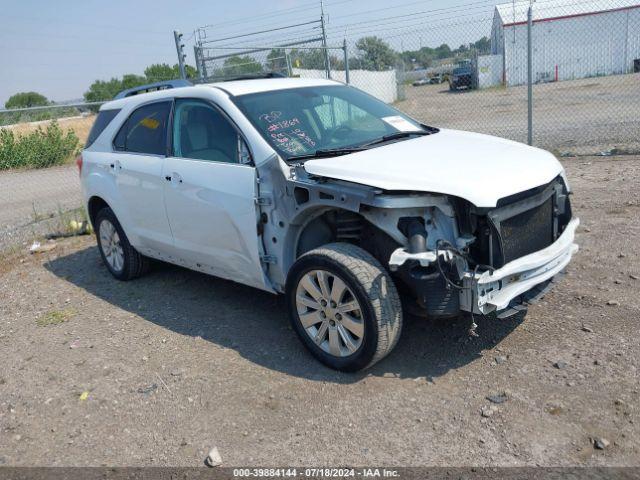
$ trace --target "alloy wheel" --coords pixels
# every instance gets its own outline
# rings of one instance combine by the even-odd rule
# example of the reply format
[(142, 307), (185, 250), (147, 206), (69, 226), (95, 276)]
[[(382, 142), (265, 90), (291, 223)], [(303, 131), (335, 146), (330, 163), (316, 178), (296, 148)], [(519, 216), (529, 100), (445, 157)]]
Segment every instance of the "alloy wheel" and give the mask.
[(124, 265), (124, 253), (118, 233), (114, 225), (107, 219), (103, 219), (100, 224), (99, 229), (100, 247), (109, 266), (116, 272), (122, 272)]
[(365, 324), (361, 307), (353, 292), (339, 276), (324, 270), (312, 270), (303, 275), (298, 284), (296, 294), (296, 306), (299, 319), (305, 331), (318, 347), (329, 354), (338, 357), (344, 357), (354, 354), (362, 344), (364, 335)]

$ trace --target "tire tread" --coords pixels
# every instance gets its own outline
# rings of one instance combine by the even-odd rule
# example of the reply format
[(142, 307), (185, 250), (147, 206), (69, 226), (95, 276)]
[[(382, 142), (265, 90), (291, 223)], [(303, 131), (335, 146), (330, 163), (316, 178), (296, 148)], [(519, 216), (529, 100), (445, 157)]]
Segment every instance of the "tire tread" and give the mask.
[[(141, 276), (149, 270), (150, 263), (148, 258), (139, 253), (130, 243), (115, 214), (109, 207), (104, 207), (96, 214), (96, 238), (99, 244), (99, 233), (98, 229), (102, 218), (108, 219), (114, 226), (117, 230), (124, 253), (125, 259), (125, 267), (120, 274), (116, 274), (107, 266), (112, 275), (119, 280), (126, 281), (132, 280)], [(100, 252), (104, 262), (104, 257), (99, 245)]]
[(340, 264), (353, 273), (369, 296), (375, 315), (378, 328), (378, 339), (376, 352), (370, 361), (363, 369), (369, 368), (390, 353), (398, 342), (402, 328), (402, 309), (399, 295), (393, 281), (379, 261), (369, 253), (356, 245), (341, 242), (328, 244), (310, 251), (301, 257), (317, 255), (327, 257)]

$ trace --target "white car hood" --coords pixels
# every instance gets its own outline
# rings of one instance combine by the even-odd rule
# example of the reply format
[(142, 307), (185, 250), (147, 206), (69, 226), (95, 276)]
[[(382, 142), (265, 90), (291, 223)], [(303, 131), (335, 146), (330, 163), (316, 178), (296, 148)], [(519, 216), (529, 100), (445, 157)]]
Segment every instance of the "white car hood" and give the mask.
[(442, 129), (439, 133), (398, 142), (343, 156), (305, 161), (304, 168), (310, 174), (353, 182), (388, 190), (416, 191), (446, 194), (464, 198), (478, 207), (495, 207), (499, 199), (517, 193), (548, 183), (564, 171), (557, 159), (549, 152), (505, 139), (474, 133)]

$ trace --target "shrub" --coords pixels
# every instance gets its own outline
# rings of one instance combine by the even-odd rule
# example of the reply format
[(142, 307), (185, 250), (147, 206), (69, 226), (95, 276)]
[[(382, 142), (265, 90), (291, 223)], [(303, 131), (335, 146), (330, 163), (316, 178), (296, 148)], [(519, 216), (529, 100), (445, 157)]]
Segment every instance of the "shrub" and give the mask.
[(15, 135), (13, 131), (6, 129), (0, 129), (0, 170), (16, 168), (43, 168), (63, 164), (75, 156), (79, 149), (79, 139), (73, 131), (69, 130), (63, 133), (56, 121), (52, 121), (45, 128), (39, 127), (31, 133), (20, 136)]

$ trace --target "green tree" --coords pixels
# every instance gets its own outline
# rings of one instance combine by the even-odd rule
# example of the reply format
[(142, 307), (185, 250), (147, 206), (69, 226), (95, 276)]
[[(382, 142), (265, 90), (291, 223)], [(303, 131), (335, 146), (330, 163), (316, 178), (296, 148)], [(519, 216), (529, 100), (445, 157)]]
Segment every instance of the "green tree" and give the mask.
[(94, 81), (90, 86), (88, 91), (84, 93), (85, 101), (90, 102), (106, 101), (114, 98), (120, 91), (148, 83), (146, 77), (133, 74), (126, 74), (121, 78), (113, 78), (107, 81), (99, 80)]
[(23, 92), (17, 93), (13, 95), (9, 98), (5, 104), (5, 109), (20, 108), (26, 108), (40, 106), (45, 106), (51, 104), (46, 97), (36, 92), (30, 91), (32, 92)]
[[(172, 66), (162, 63), (164, 64), (153, 64), (147, 67), (144, 71), (147, 83), (152, 83), (177, 79), (181, 78), (180, 69), (177, 63)], [(185, 72), (187, 77), (192, 79), (197, 77), (197, 71), (192, 65), (185, 64)]]
[[(164, 63), (160, 64), (153, 64), (149, 66), (144, 70), (144, 74), (146, 79), (149, 83), (153, 83), (163, 81), (171, 80), (179, 77), (179, 68), (173, 68), (167, 64)], [(174, 67), (178, 67), (177, 65)]]
[(225, 59), (224, 63), (224, 67), (221, 72), (222, 76), (232, 76), (256, 73), (259, 73), (263, 71), (262, 65), (251, 56), (241, 56), (235, 55)]
[[(189, 79), (194, 79), (198, 77), (198, 73), (196, 68), (190, 65), (186, 64), (185, 65), (185, 72), (188, 80)], [(178, 64), (177, 64), (173, 67), (177, 74), (175, 78), (179, 78), (180, 77)]]
[(149, 83), (148, 79), (143, 76), (132, 74), (124, 74), (121, 81), (121, 86), (120, 90), (123, 90), (136, 87), (140, 85), (145, 85), (143, 84)]
[(282, 73), (286, 72), (288, 68), (286, 60), (286, 51), (283, 49), (272, 49), (267, 56), (268, 66), (270, 70)]
[(400, 56), (404, 63), (407, 70), (410, 70), (414, 68), (427, 68), (431, 66), (436, 57), (435, 50), (429, 47), (422, 47), (421, 49), (413, 51), (405, 51), (400, 53)]
[(484, 36), (482, 38), (477, 41), (473, 44), (475, 48), (479, 53), (484, 54), (489, 53), (491, 50), (491, 41), (488, 37)]
[(350, 61), (350, 64), (353, 63), (355, 68), (359, 68), (367, 70), (386, 70), (394, 66), (398, 57), (396, 52), (385, 42), (381, 39), (375, 36), (371, 36), (360, 38), (356, 43), (356, 47), (358, 51), (356, 58)]
[(451, 48), (446, 44), (442, 44), (434, 50), (435, 57), (440, 60), (448, 58), (452, 56), (453, 54)]

